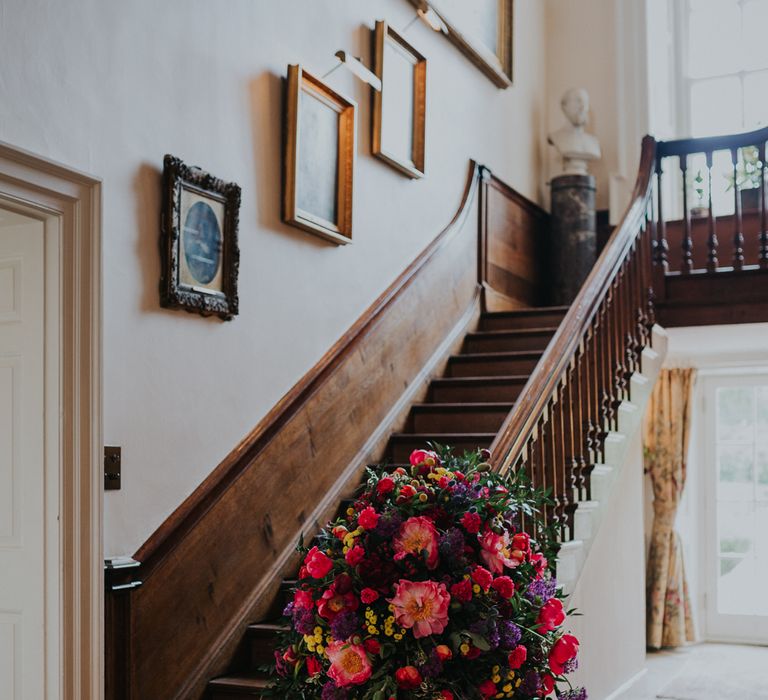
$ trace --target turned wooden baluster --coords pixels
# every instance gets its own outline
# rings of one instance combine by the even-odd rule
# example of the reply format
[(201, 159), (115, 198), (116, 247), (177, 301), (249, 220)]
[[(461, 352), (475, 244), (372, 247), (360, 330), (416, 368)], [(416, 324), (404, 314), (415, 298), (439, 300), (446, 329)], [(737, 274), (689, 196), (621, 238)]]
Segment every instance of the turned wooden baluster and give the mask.
[(658, 289), (664, 289), (664, 278), (668, 270), (668, 243), (666, 239), (666, 224), (664, 218), (663, 199), (662, 186), (663, 182), (662, 177), (663, 175), (662, 158), (657, 158), (656, 163), (656, 189), (657, 199), (656, 238), (654, 244), (654, 262)]
[(568, 471), (566, 467), (567, 461), (565, 431), (564, 386), (561, 380), (556, 391), (552, 418), (555, 453), (555, 467), (557, 471), (557, 514), (560, 525), (560, 536), (563, 541), (569, 538), (567, 515), (571, 499), (568, 492)]
[(738, 148), (730, 148), (733, 170), (734, 210), (734, 216), (735, 228), (733, 236), (733, 245), (734, 249), (733, 258), (733, 266), (735, 271), (741, 271), (744, 263), (744, 238), (742, 230), (742, 213), (740, 191), (738, 185)]
[(759, 264), (761, 268), (765, 269), (768, 265), (768, 231), (766, 211), (766, 145), (764, 141), (759, 147), (759, 158), (761, 165), (760, 188), (760, 207)]
[(705, 153), (706, 159), (706, 164), (708, 175), (708, 216), (709, 232), (707, 244), (708, 245), (707, 264), (707, 270), (710, 272), (715, 272), (718, 266), (718, 258), (717, 253), (718, 245), (718, 241), (716, 233), (716, 224), (713, 210), (712, 187), (713, 152), (709, 151)]
[(688, 155), (684, 154), (679, 156), (680, 169), (682, 173), (683, 189), (684, 232), (682, 243), (682, 262), (681, 271), (684, 275), (690, 273), (693, 268), (693, 243), (691, 235), (691, 218), (688, 203), (688, 185), (687, 181)]
[(586, 498), (585, 488), (587, 475), (586, 444), (585, 432), (586, 416), (588, 408), (588, 400), (585, 394), (584, 351), (585, 340), (576, 351), (573, 367), (573, 374), (571, 380), (571, 401), (572, 409), (573, 451), (574, 473), (575, 479), (574, 484), (577, 495), (577, 500), (582, 500)]
[(555, 435), (552, 419), (554, 400), (550, 397), (542, 422), (543, 447), (542, 456), (544, 463), (544, 468), (546, 488), (550, 489), (552, 504), (547, 508), (548, 514), (547, 522), (557, 530), (560, 526), (559, 507), (558, 468), (556, 462)]

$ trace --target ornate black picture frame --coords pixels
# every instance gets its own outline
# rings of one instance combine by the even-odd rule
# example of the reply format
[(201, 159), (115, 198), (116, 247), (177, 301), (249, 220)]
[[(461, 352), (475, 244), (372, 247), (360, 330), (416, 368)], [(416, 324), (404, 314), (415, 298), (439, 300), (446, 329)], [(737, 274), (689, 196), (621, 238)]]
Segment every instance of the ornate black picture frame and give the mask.
[(196, 167), (189, 166), (171, 154), (164, 157), (161, 235), (160, 243), (161, 257), (160, 302), (165, 308), (179, 308), (205, 316), (217, 315), (224, 320), (231, 320), (238, 312), (239, 303), (237, 286), (239, 263), (238, 230), (241, 189), (237, 184), (226, 182)]

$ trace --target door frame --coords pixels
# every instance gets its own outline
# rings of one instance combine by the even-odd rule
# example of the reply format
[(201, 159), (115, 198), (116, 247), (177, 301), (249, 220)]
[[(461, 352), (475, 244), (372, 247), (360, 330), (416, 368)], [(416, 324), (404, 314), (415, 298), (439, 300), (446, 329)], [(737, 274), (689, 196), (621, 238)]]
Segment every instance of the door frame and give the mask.
[[(58, 496), (60, 517), (59, 538), (60, 577), (58, 635), (60, 691), (49, 694), (62, 700), (98, 700), (103, 697), (103, 559), (102, 516), (103, 500), (101, 280), (101, 184), (98, 179), (17, 148), (0, 141), (0, 199), (4, 207), (43, 221), (46, 241), (52, 240), (56, 269), (50, 279), (58, 282), (58, 333), (59, 355), (57, 378), (60, 414), (58, 449)], [(46, 242), (46, 263), (50, 262), (49, 247)]]
[(764, 636), (754, 637), (754, 630), (745, 629), (743, 621), (735, 619), (743, 616), (720, 615), (732, 618), (733, 631), (725, 633), (716, 620), (717, 593), (716, 589), (717, 581), (716, 571), (718, 556), (713, 552), (712, 539), (716, 540), (716, 509), (717, 467), (716, 456), (709, 440), (714, 439), (716, 428), (715, 390), (727, 380), (733, 380), (732, 385), (750, 385), (757, 378), (768, 379), (768, 368), (747, 364), (700, 372), (701, 409), (700, 418), (701, 434), (704, 438), (698, 449), (702, 470), (699, 483), (700, 498), (699, 535), (699, 584), (703, 594), (703, 602), (700, 618), (700, 627), (704, 641), (751, 644), (765, 644)]

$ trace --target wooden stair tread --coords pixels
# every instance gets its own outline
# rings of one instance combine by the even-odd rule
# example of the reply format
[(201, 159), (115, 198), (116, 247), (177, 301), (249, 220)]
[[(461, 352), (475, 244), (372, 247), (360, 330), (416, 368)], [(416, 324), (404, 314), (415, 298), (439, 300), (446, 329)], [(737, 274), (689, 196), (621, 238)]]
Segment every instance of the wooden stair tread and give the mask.
[(469, 332), (466, 335), (467, 338), (492, 337), (516, 337), (534, 335), (554, 334), (557, 330), (557, 326), (549, 326), (545, 327), (524, 328), (508, 329), (501, 329), (481, 330)]
[(519, 375), (503, 375), (491, 376), (491, 375), (476, 377), (443, 377), (432, 380), (431, 385), (455, 384), (457, 385), (478, 384), (501, 384), (505, 383), (510, 384), (524, 384), (529, 378), (529, 374), (521, 374)]
[(551, 306), (549, 307), (533, 307), (504, 311), (485, 312), (481, 315), (484, 317), (522, 317), (541, 314), (564, 314), (569, 310), (570, 306)]
[(208, 682), (211, 689), (242, 690), (252, 691), (255, 690), (262, 690), (268, 687), (271, 683), (270, 678), (252, 675), (229, 675), (216, 678)]
[(542, 351), (530, 350), (524, 350), (522, 351), (503, 351), (495, 352), (465, 353), (451, 356), (448, 362), (463, 361), (474, 361), (484, 359), (494, 360), (501, 359), (536, 359), (542, 355)]
[(515, 403), (504, 402), (435, 402), (429, 403), (416, 404), (411, 408), (415, 412), (435, 412), (448, 411), (465, 412), (506, 409), (511, 410)]
[(292, 628), (288, 625), (278, 623), (262, 622), (252, 623), (248, 625), (247, 630), (250, 633), (259, 633), (266, 632), (270, 633), (287, 632)]
[(392, 434), (390, 439), (396, 441), (425, 440), (436, 440), (439, 442), (443, 439), (466, 440), (470, 440), (478, 438), (493, 440), (496, 436), (495, 432), (471, 433), (412, 433), (402, 432)]

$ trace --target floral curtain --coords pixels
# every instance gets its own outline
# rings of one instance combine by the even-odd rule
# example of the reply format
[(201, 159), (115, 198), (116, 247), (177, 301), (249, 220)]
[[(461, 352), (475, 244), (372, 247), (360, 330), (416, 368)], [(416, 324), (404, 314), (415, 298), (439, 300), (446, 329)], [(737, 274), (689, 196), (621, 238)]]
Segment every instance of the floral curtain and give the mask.
[(645, 469), (652, 479), (654, 516), (646, 576), (646, 604), (647, 644), (648, 648), (676, 647), (694, 639), (693, 619), (684, 568), (680, 537), (674, 529), (675, 518), (684, 487), (686, 475), (686, 458), (690, 433), (692, 405), (692, 392), (695, 376), (694, 369), (669, 369), (662, 371), (652, 393), (645, 425), (644, 445), (645, 449)]

